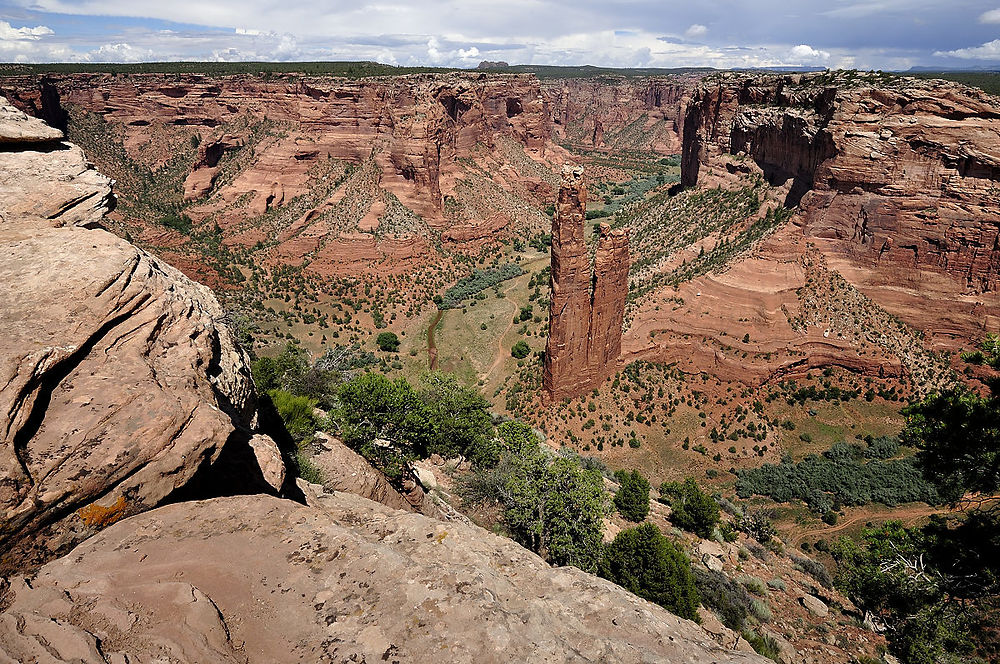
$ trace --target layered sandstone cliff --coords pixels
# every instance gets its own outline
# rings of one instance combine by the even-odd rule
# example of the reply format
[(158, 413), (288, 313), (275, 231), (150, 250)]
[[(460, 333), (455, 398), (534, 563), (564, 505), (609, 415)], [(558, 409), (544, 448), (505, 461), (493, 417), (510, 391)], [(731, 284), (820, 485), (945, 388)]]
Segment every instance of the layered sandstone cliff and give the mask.
[(223, 453), (245, 473), (244, 486), (277, 492), (283, 483), (283, 466), (275, 442), (261, 435), (251, 444), (256, 417), (256, 398), (246, 358), (221, 321), (224, 314), (212, 294), (167, 265), (99, 227), (112, 198), (108, 180), (89, 167), (78, 147), (60, 142), (61, 133), (32, 123), (8, 106), (0, 105), (0, 116), (21, 126), (17, 133), (0, 126), (5, 148), (0, 154), (0, 281), (5, 295), (0, 302), (0, 545), (2, 567), (43, 561), (119, 519), (154, 507), (202, 475), (210, 474)]
[[(257, 262), (305, 264), (318, 273), (356, 273), (364, 270), (407, 269), (425, 260), (437, 239), (458, 244), (490, 241), (514, 232), (533, 232), (541, 217), (506, 203), (505, 198), (528, 199), (541, 207), (554, 193), (546, 159), (551, 150), (549, 109), (535, 78), (525, 75), (468, 74), (420, 75), (354, 80), (325, 77), (199, 76), (78, 74), (0, 79), (0, 92), (27, 111), (65, 125), (99, 167), (117, 180), (126, 209), (117, 213), (132, 235), (155, 247), (183, 243), (147, 217), (182, 203), (194, 223), (220, 229), (226, 244), (259, 247)], [(150, 213), (143, 212), (147, 201), (159, 201)]]
[(547, 80), (542, 81), (542, 89), (549, 102), (553, 124), (553, 138), (587, 148), (621, 150), (639, 150), (669, 154), (680, 154), (686, 104), (699, 79), (695, 74), (679, 76), (643, 78), (609, 77)]
[(852, 79), (843, 73), (838, 76), (811, 75), (755, 77), (727, 75), (703, 86), (692, 99), (686, 118), (683, 169), (683, 184), (692, 186), (707, 169), (735, 170), (733, 155), (753, 161), (773, 184), (789, 184), (788, 204), (799, 204), (805, 236), (830, 241), (831, 250), (866, 272), (871, 286), (880, 281), (919, 288), (919, 274), (925, 271), (945, 275), (966, 291), (991, 291), (997, 289), (1000, 264), (1000, 196), (995, 185), (1000, 179), (1000, 109), (996, 99), (976, 89), (942, 81), (884, 80)]
[[(278, 495), (286, 467), (272, 440), (252, 431), (258, 410), (245, 356), (234, 343), (214, 295), (156, 259), (102, 229), (103, 202), (111, 202), (108, 181), (88, 167), (79, 150), (59, 141), (59, 135), (0, 105), (0, 170), (6, 198), (42, 196), (59, 207), (0, 208), (0, 453), (0, 540), (5, 576), (0, 579), (0, 662), (241, 662), (392, 661), (505, 662), (511, 659), (598, 662), (704, 661), (763, 664), (759, 656), (722, 649), (696, 626), (601, 579), (570, 568), (554, 569), (518, 545), (475, 526), (394, 510), (363, 498), (299, 483), (294, 501)], [(65, 186), (37, 190), (22, 164), (42, 164)], [(379, 492), (370, 481), (341, 483)], [(50, 560), (78, 542), (70, 555)]]
[(612, 230), (608, 224), (600, 224), (593, 272), (584, 235), (586, 196), (582, 169), (567, 167), (564, 172), (552, 225), (551, 268), (551, 293), (548, 335), (545, 354), (543, 384), (547, 397), (555, 400), (578, 395), (594, 387), (615, 369), (620, 351), (625, 300), (628, 291), (629, 253), (628, 231), (623, 229)]

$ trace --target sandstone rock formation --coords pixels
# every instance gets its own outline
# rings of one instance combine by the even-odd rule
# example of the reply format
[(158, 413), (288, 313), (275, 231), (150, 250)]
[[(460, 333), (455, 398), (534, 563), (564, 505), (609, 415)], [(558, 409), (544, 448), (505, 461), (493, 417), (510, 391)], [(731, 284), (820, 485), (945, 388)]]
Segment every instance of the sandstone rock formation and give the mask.
[(866, 287), (919, 286), (920, 272), (943, 273), (969, 291), (994, 291), (1000, 278), (1000, 201), (995, 186), (1000, 177), (1000, 108), (996, 99), (977, 89), (940, 81), (892, 80), (879, 82), (827, 79), (820, 75), (759, 77), (724, 76), (700, 89), (689, 106), (685, 128), (683, 184), (694, 185), (704, 169), (734, 167), (727, 155), (742, 154), (755, 162), (772, 183), (789, 183), (789, 204), (799, 203), (805, 236), (825, 242), (842, 260), (867, 273)]
[[(505, 203), (506, 198), (534, 200), (540, 207), (555, 194), (546, 158), (561, 151), (551, 144), (548, 104), (532, 75), (468, 74), (420, 75), (354, 80), (326, 77), (198, 76), (80, 74), (0, 79), (0, 92), (22, 108), (42, 117), (67, 117), (71, 133), (103, 172), (118, 180), (122, 198), (141, 200), (150, 188), (184, 189), (174, 202), (196, 203), (184, 209), (194, 222), (220, 228), (225, 244), (252, 247), (277, 240), (277, 247), (259, 250), (258, 262), (300, 265), (322, 275), (408, 270), (426, 261), (436, 239), (455, 244), (486, 242), (516, 232), (541, 231), (542, 214)], [(133, 235), (156, 246), (174, 246), (184, 238), (169, 236), (156, 220), (134, 215), (120, 218)]]
[(547, 397), (555, 400), (578, 395), (594, 386), (614, 371), (621, 348), (622, 325), (628, 286), (629, 257), (627, 229), (612, 230), (608, 224), (601, 224), (593, 274), (584, 235), (586, 199), (582, 168), (565, 167), (552, 225), (550, 318), (544, 365), (543, 384)]
[(697, 86), (700, 75), (678, 75), (669, 77), (636, 78), (608, 77), (546, 80), (541, 83), (543, 91), (549, 101), (553, 123), (553, 136), (581, 146), (617, 150), (639, 150), (669, 154), (681, 153), (685, 109), (690, 95)]
[(308, 507), (266, 496), (248, 496), (170, 505), (120, 522), (76, 548), (72, 555), (46, 565), (30, 583), (14, 579), (0, 610), (0, 661), (105, 662), (167, 660), (214, 662), (510, 662), (767, 662), (757, 655), (723, 650), (694, 625), (609, 583), (572, 568), (553, 569), (524, 548), (472, 525), (442, 522), (393, 510), (349, 494), (318, 495)]
[[(256, 413), (256, 398), (246, 359), (221, 321), (223, 313), (211, 292), (167, 265), (98, 227), (111, 198), (108, 180), (88, 167), (79, 148), (53, 141), (53, 134), (3, 104), (0, 115), (22, 126), (0, 154), (0, 280), (5, 295), (0, 301), (0, 552), (0, 566), (27, 565), (45, 560), (119, 519), (156, 506), (215, 463), (226, 449), (231, 460), (255, 458), (249, 444)], [(278, 454), (270, 438), (259, 436), (254, 449)], [(242, 479), (244, 487), (255, 487), (253, 474)], [(268, 474), (274, 482), (280, 471), (273, 469)]]

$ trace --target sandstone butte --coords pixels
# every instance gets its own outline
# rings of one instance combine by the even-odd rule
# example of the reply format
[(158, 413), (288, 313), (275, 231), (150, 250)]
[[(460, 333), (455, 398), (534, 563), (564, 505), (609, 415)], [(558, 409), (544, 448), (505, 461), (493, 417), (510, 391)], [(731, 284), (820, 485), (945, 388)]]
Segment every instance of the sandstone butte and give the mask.
[(0, 582), (0, 662), (211, 662), (424, 661), (489, 662), (527, 661), (764, 663), (767, 659), (719, 648), (698, 627), (603, 580), (571, 568), (554, 569), (515, 543), (461, 522), (445, 522), (303, 483), (288, 486), (278, 445), (254, 431), (260, 416), (244, 355), (234, 343), (213, 293), (101, 227), (110, 194), (108, 182), (88, 167), (79, 149), (59, 141), (58, 136), (0, 103), (0, 282), (5, 286), (0, 312), (0, 504), (5, 576)]
[(629, 256), (629, 235), (626, 229), (611, 229), (608, 224), (601, 223), (592, 271), (584, 234), (587, 197), (582, 168), (566, 166), (564, 170), (552, 224), (550, 312), (543, 373), (543, 385), (547, 398), (554, 400), (577, 396), (597, 385), (616, 369), (620, 353), (625, 302), (628, 290)]
[[(1000, 325), (1000, 308), (996, 293), (1000, 260), (1000, 138), (1000, 114), (996, 99), (979, 90), (944, 81), (828, 79), (821, 75), (725, 75), (709, 77), (691, 92), (683, 123), (682, 179), (685, 186), (733, 188), (757, 173), (779, 188), (782, 197), (768, 204), (799, 205), (795, 217), (723, 269), (656, 293), (638, 303), (623, 342), (624, 361), (642, 358), (678, 363), (684, 370), (712, 372), (724, 378), (758, 382), (832, 364), (870, 375), (911, 374), (918, 344), (937, 351), (957, 351)], [(847, 286), (837, 301), (818, 305), (807, 291), (820, 266), (823, 274), (839, 273)], [(924, 335), (920, 343), (897, 344), (891, 318), (895, 317)], [(858, 313), (877, 309), (884, 313), (881, 323)], [(720, 352), (723, 346), (735, 348), (736, 354)], [(738, 342), (748, 332), (751, 343)]]

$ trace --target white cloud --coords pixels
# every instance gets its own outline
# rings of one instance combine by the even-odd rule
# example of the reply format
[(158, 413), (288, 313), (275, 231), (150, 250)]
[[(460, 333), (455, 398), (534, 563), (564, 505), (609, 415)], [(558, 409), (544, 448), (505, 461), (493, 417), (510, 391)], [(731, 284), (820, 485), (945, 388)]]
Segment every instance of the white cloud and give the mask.
[(693, 39), (702, 37), (706, 34), (708, 30), (706, 26), (701, 24), (696, 24), (691, 25), (684, 33), (685, 37)]
[(1000, 8), (997, 9), (989, 10), (980, 15), (978, 19), (980, 23), (989, 24), (996, 24), (1000, 23)]
[(938, 51), (934, 53), (935, 56), (944, 57), (954, 57), (964, 59), (993, 60), (1000, 60), (1000, 38), (986, 43), (981, 46), (958, 49), (950, 51)]
[(43, 37), (54, 35), (54, 31), (47, 26), (41, 25), (34, 27), (27, 27), (15, 28), (8, 22), (4, 21), (0, 21), (0, 40), (7, 41), (36, 41)]
[(812, 65), (825, 63), (830, 60), (831, 55), (829, 52), (815, 49), (808, 45), (804, 44), (794, 46), (790, 50), (788, 56), (793, 62), (793, 64)]

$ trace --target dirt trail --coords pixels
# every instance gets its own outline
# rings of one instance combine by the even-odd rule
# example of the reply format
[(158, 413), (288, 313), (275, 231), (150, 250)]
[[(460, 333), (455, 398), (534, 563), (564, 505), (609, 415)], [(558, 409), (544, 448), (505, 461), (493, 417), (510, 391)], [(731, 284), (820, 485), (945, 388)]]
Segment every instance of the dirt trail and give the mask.
[(937, 514), (956, 513), (963, 511), (961, 506), (954, 508), (924, 505), (915, 505), (913, 506), (896, 509), (883, 513), (862, 513), (841, 519), (836, 525), (810, 528), (804, 530), (796, 527), (788, 531), (788, 539), (791, 544), (797, 547), (804, 539), (834, 534), (850, 528), (860, 522), (879, 522), (893, 520), (898, 520), (907, 526), (911, 526), (921, 519)]
[(438, 353), (435, 341), (435, 329), (443, 317), (444, 311), (439, 310), (428, 329), (427, 339), (427, 343), (429, 362), (429, 369), (433, 371), (437, 368)]
[[(504, 330), (499, 336), (497, 340), (497, 351), (493, 361), (489, 367), (478, 376), (479, 380), (486, 380), (503, 362), (505, 358), (505, 352), (504, 339), (509, 332), (514, 327), (513, 316), (518, 310), (518, 303), (513, 303), (513, 310), (508, 317), (508, 323)], [(529, 272), (538, 262), (548, 261), (548, 256), (544, 255), (528, 262), (524, 267), (526, 276)], [(504, 297), (517, 286), (517, 278), (510, 282), (508, 286), (503, 292)]]

